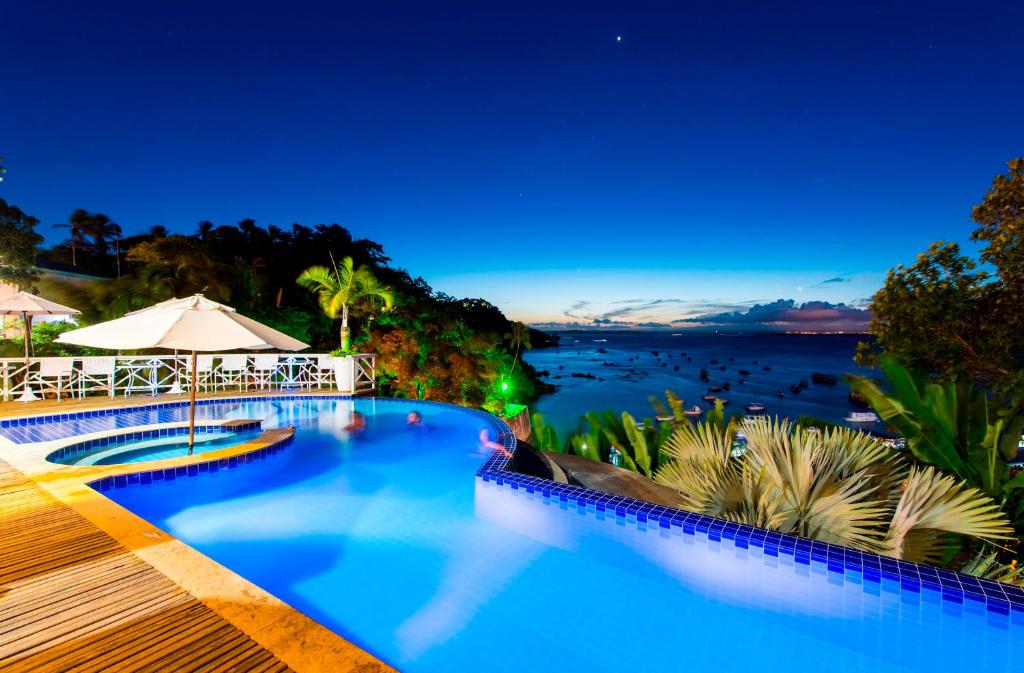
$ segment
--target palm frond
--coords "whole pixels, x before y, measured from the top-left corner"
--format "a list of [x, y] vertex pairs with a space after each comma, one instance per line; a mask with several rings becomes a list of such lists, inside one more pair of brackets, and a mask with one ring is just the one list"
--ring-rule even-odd
[[941, 540], [941, 533], [954, 533], [989, 541], [1008, 540], [1014, 531], [1005, 515], [994, 501], [978, 489], [969, 487], [950, 476], [941, 474], [932, 465], [925, 468], [915, 467], [911, 469], [885, 538], [885, 554], [913, 561], [926, 561], [934, 557]]

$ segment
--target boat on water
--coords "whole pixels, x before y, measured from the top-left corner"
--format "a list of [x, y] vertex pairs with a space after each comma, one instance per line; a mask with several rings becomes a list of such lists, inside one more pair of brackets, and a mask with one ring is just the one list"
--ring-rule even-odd
[[790, 389], [793, 394], [799, 394], [802, 390], [803, 388], [798, 384], [794, 384], [790, 386]]
[[607, 339], [594, 339], [593, 342], [596, 343], [607, 343]]
[[717, 396], [713, 394], [707, 394], [702, 397], [703, 400], [713, 402], [717, 400]]
[[756, 414], [762, 413], [766, 410], [766, 406], [761, 403], [754, 402], [747, 405], [746, 409], [749, 413]]
[[706, 390], [710, 393], [716, 393], [724, 391], [722, 386], [711, 386]]
[[684, 414], [688, 417], [696, 417], [701, 415], [704, 413], [700, 406], [695, 405], [689, 409], [684, 411]]
[[837, 384], [838, 378], [836, 375], [818, 372], [813, 372], [811, 379], [815, 384], [833, 385]]
[[877, 414], [873, 412], [851, 412], [844, 420], [850, 423], [863, 423], [867, 424], [876, 423], [880, 420]]

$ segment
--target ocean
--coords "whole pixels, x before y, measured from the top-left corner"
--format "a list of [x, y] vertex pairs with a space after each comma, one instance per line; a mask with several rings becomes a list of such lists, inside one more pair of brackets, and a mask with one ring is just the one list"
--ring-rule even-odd
[[[527, 351], [525, 359], [544, 374], [542, 379], [559, 387], [555, 392], [542, 397], [530, 409], [538, 412], [563, 435], [576, 428], [580, 415], [592, 410], [628, 411], [639, 419], [654, 414], [648, 397], [661, 396], [669, 389], [683, 399], [688, 408], [696, 404], [707, 410], [712, 403], [702, 399], [710, 386], [730, 385], [729, 389], [714, 394], [729, 401], [727, 412], [742, 413], [750, 402], [765, 404], [767, 415], [795, 418], [806, 415], [840, 423], [852, 411], [864, 411], [848, 402], [849, 388], [842, 379], [844, 373], [858, 373], [878, 377], [878, 372], [857, 367], [853, 360], [856, 344], [866, 337], [859, 335], [820, 335], [748, 333], [687, 333], [675, 335], [666, 332], [612, 331], [563, 332], [560, 346]], [[837, 376], [838, 382], [832, 385], [812, 382], [814, 372]], [[790, 387], [806, 379], [807, 385], [797, 394]], [[700, 381], [701, 369], [708, 371], [709, 382]]]

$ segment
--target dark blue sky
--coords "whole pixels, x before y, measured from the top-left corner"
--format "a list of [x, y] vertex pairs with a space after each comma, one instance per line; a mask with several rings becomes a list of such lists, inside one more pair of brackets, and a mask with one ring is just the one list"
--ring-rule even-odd
[[8, 3], [0, 15], [3, 62], [0, 149], [9, 172], [0, 194], [51, 225], [78, 207], [105, 212], [131, 233], [159, 224], [190, 232], [201, 218], [227, 224], [249, 216], [264, 224], [336, 222], [383, 243], [396, 262], [453, 294], [484, 295], [517, 317], [540, 321], [669, 322], [786, 299], [862, 303], [893, 264], [909, 261], [933, 239], [965, 239], [970, 209], [1008, 159], [1024, 153], [1024, 88], [1019, 47], [1024, 30], [1024, 9], [1011, 3], [732, 3], [728, 2], [440, 3], [422, 2], [70, 3]]

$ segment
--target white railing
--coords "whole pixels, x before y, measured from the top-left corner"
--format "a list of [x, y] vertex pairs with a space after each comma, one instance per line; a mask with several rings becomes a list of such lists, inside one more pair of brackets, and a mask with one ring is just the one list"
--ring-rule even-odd
[[[190, 354], [160, 356], [117, 356], [18, 358], [0, 359], [0, 379], [3, 401], [53, 396], [59, 399], [92, 395], [127, 396], [135, 394], [156, 395], [188, 392], [191, 384]], [[327, 354], [250, 353], [246, 354], [204, 354], [198, 356], [197, 392], [221, 392], [235, 390], [299, 390], [332, 389], [351, 394], [375, 390], [376, 354], [361, 354], [343, 357], [333, 357]]]

